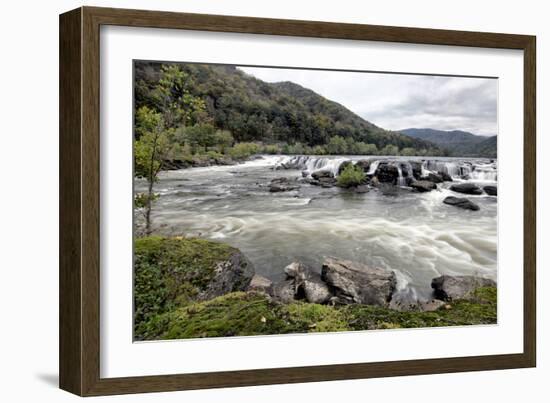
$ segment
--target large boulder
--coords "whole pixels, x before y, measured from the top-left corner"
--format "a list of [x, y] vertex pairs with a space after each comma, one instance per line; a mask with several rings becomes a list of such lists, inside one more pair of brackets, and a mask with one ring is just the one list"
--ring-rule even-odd
[[484, 190], [486, 194], [493, 196], [497, 196], [497, 186], [489, 185], [485, 186], [484, 185], [483, 190]]
[[248, 287], [248, 291], [252, 291], [257, 292], [264, 293], [268, 295], [273, 295], [273, 285], [272, 281], [260, 275], [255, 274], [252, 278], [250, 283]]
[[465, 194], [476, 195], [480, 195], [484, 192], [478, 186], [472, 183], [461, 183], [459, 184], [455, 184], [450, 187], [451, 190], [457, 192]]
[[386, 183], [397, 184], [399, 176], [399, 172], [397, 167], [386, 162], [380, 162], [376, 170], [375, 175], [381, 183]]
[[396, 287], [396, 276], [394, 272], [386, 269], [371, 267], [364, 264], [329, 257], [325, 259], [322, 268], [322, 278], [329, 286], [335, 296], [334, 302], [345, 304], [355, 303], [369, 305], [387, 306], [391, 299]]
[[433, 289], [435, 298], [445, 301], [450, 301], [460, 299], [468, 299], [477, 288], [484, 287], [495, 287], [496, 285], [495, 281], [486, 278], [475, 276], [457, 276], [443, 275], [432, 280], [431, 286]]
[[227, 259], [216, 264], [212, 278], [204, 290], [200, 295], [200, 299], [210, 299], [230, 292], [246, 290], [248, 287], [255, 273], [254, 267], [244, 254], [237, 250]]
[[453, 196], [449, 196], [444, 199], [443, 203], [461, 208], [470, 210], [477, 211], [480, 209], [478, 205], [466, 198], [458, 198]]
[[269, 191], [272, 192], [283, 192], [296, 190], [300, 188], [300, 187], [296, 182], [289, 179], [285, 177], [280, 177], [282, 178], [278, 178], [272, 179], [269, 185]]
[[410, 187], [411, 187], [419, 192], [426, 192], [437, 189], [437, 185], [433, 182], [426, 180], [415, 180], [410, 183]]

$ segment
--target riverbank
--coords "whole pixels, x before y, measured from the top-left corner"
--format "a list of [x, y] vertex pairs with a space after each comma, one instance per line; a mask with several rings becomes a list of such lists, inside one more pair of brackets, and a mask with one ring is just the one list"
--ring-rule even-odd
[[432, 281], [433, 295], [429, 300], [422, 301], [402, 296], [396, 288], [395, 272], [336, 259], [327, 259], [321, 275], [296, 261], [283, 269], [284, 280], [276, 284], [257, 275], [251, 262], [237, 249], [222, 243], [190, 238], [147, 237], [136, 239], [134, 282], [135, 321], [134, 336], [136, 340], [151, 340], [343, 331], [488, 324], [496, 324], [496, 284], [490, 280], [476, 277], [460, 277], [446, 276]]

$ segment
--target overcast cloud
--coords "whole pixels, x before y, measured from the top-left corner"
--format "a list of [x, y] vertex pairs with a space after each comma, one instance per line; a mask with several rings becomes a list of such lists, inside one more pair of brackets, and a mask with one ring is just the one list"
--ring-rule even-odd
[[463, 130], [482, 135], [497, 135], [497, 79], [491, 79], [369, 73], [360, 73], [327, 71], [240, 67], [245, 72], [267, 82], [291, 81], [310, 89], [331, 100], [338, 102], [365, 119], [385, 129], [396, 130], [408, 128], [430, 128], [442, 130]]

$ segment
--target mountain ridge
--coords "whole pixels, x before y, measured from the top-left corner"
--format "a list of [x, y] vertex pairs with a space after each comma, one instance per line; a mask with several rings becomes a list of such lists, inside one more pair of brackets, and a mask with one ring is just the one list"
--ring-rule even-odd
[[463, 157], [483, 157], [496, 158], [497, 154], [497, 135], [487, 136], [476, 135], [470, 132], [459, 130], [440, 130], [428, 128], [407, 128], [399, 131], [409, 136], [431, 142], [449, 151], [450, 156]]
[[397, 146], [399, 150], [406, 149], [414, 149], [420, 155], [433, 154], [440, 155], [444, 152], [433, 143], [397, 132], [383, 129], [361, 117], [342, 105], [295, 83], [288, 81], [268, 83], [246, 73], [235, 66], [181, 63], [135, 62], [135, 84], [134, 89], [136, 109], [142, 106], [148, 106], [158, 110], [161, 109], [150, 96], [151, 91], [160, 79], [162, 65], [178, 65], [188, 76], [187, 87], [191, 94], [205, 101], [208, 118], [214, 126], [220, 129], [230, 131], [237, 142], [257, 141], [269, 144], [281, 143], [294, 144], [298, 143], [310, 147], [327, 145], [332, 139], [339, 137], [351, 143], [358, 142], [375, 145], [379, 151], [387, 146]]

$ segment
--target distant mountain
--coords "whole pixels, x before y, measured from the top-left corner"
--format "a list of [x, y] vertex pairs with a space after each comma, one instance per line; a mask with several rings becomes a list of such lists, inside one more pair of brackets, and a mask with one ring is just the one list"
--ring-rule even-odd
[[[300, 143], [308, 146], [327, 145], [333, 137], [338, 136], [348, 141], [362, 142], [376, 145], [379, 150], [388, 145], [396, 146], [400, 149], [411, 148], [419, 152], [437, 154], [441, 153], [438, 147], [432, 143], [394, 131], [385, 130], [362, 118], [345, 107], [295, 83], [289, 82], [268, 83], [247, 74], [234, 66], [191, 64], [178, 64], [188, 77], [186, 83], [187, 89], [193, 96], [201, 98], [206, 106], [207, 119], [217, 128], [230, 131], [237, 142], [285, 143], [290, 144]], [[152, 62], [135, 62], [135, 109], [145, 105], [161, 111], [152, 89], [158, 84], [161, 77], [162, 63]]]
[[449, 131], [445, 131], [426, 128], [410, 128], [399, 131], [402, 133], [415, 138], [431, 142], [448, 151], [450, 156], [463, 157], [481, 157], [496, 158], [497, 154], [497, 136], [480, 136], [469, 132], [457, 130]]

